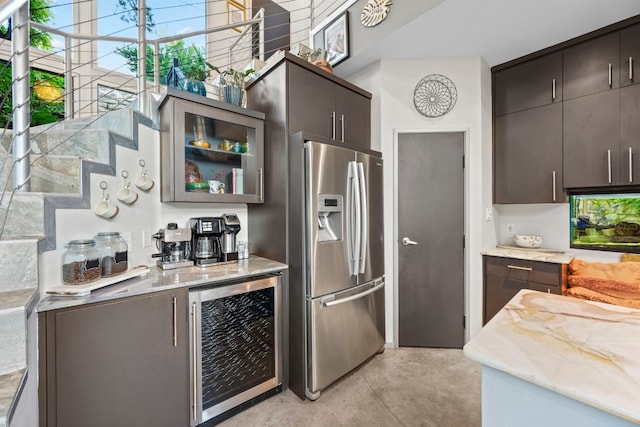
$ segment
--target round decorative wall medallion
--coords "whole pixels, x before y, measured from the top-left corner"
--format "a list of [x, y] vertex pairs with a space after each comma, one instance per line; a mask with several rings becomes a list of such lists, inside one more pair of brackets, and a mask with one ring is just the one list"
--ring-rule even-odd
[[391, 0], [368, 0], [363, 9], [361, 16], [361, 20], [362, 24], [366, 27], [372, 27], [379, 24], [388, 16], [392, 2]]
[[452, 110], [457, 100], [457, 91], [453, 82], [445, 76], [438, 74], [433, 74], [422, 78], [415, 88], [414, 93], [414, 105], [418, 112], [427, 117], [432, 118], [441, 116]]

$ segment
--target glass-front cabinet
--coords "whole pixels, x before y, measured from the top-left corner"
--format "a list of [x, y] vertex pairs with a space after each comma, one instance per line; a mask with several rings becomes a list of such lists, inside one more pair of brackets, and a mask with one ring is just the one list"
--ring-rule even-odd
[[169, 88], [160, 102], [159, 108], [161, 132], [161, 202], [206, 202], [263, 203], [264, 114], [190, 93]]

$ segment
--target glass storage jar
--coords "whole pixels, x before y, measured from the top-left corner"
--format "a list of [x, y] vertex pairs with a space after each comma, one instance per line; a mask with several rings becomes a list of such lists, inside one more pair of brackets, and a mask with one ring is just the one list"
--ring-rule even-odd
[[102, 272], [102, 277], [110, 277], [127, 271], [128, 267], [128, 247], [126, 242], [120, 232], [100, 232], [94, 237], [101, 260]]
[[99, 252], [96, 248], [96, 244], [94, 240], [86, 239], [88, 240], [73, 240], [68, 242], [65, 246], [65, 251], [62, 258], [62, 281], [66, 284], [84, 284], [99, 279], [102, 273], [101, 266], [101, 261]]

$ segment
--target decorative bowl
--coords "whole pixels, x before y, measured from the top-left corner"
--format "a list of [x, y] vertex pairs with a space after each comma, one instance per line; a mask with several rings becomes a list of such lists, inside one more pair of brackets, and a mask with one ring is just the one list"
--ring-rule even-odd
[[529, 235], [515, 235], [514, 240], [517, 246], [531, 248], [537, 248], [541, 246], [543, 239], [541, 236]]
[[204, 182], [190, 182], [186, 183], [186, 191], [193, 192], [209, 192], [210, 187], [208, 183]]

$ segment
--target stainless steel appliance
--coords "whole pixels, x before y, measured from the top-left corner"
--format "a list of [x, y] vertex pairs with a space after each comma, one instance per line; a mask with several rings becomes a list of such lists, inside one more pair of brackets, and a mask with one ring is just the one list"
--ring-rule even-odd
[[252, 241], [252, 253], [288, 263], [287, 304], [288, 362], [285, 366], [285, 376], [288, 387], [301, 398], [317, 399], [324, 388], [384, 348], [384, 285], [382, 167], [381, 154], [371, 151], [356, 151], [305, 133], [293, 134], [286, 154], [267, 158], [269, 175], [265, 177], [265, 183], [275, 183], [266, 188], [265, 206], [249, 206], [249, 225]]
[[221, 248], [222, 238], [224, 231], [224, 223], [222, 217], [201, 217], [199, 218], [191, 218], [189, 222], [192, 235], [192, 258], [195, 265], [204, 266], [219, 262], [222, 260], [222, 252]]
[[156, 246], [160, 253], [152, 254], [152, 258], [162, 258], [156, 262], [163, 270], [189, 266], [193, 266], [193, 262], [190, 258], [191, 244], [192, 235], [190, 228], [181, 228], [175, 223], [169, 223], [165, 229], [161, 229], [152, 236], [156, 239]]
[[236, 236], [241, 229], [239, 218], [236, 214], [231, 213], [229, 214], [223, 214], [222, 218], [224, 226], [224, 233], [222, 237], [222, 246], [221, 255], [222, 261], [230, 261], [238, 259], [238, 254], [236, 246]]
[[190, 312], [191, 427], [212, 419], [216, 422], [225, 418], [233, 408], [251, 401], [255, 403], [262, 397], [266, 397], [280, 390], [282, 382], [281, 331], [281, 275], [269, 275], [233, 284], [192, 289], [189, 294]]

